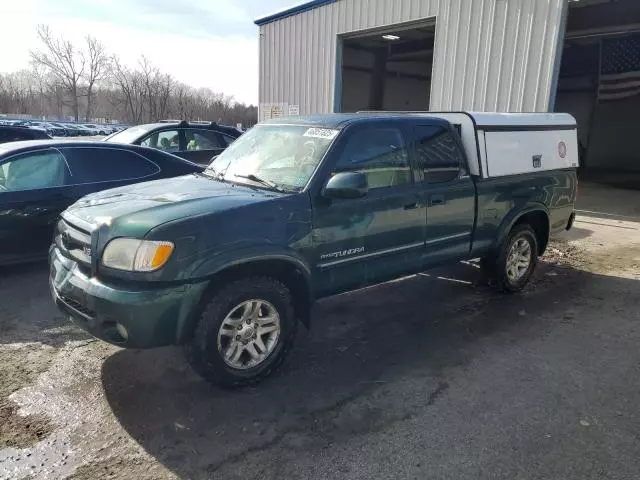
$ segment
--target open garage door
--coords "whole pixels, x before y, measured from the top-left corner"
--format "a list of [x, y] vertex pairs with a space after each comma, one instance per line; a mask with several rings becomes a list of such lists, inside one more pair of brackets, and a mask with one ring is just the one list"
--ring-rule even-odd
[[433, 24], [417, 26], [398, 26], [373, 33], [342, 38], [342, 61], [340, 67], [341, 88], [338, 89], [340, 110], [344, 112], [353, 112], [363, 110], [428, 110], [429, 106], [435, 32], [435, 28]]
[[571, 4], [569, 14], [556, 100], [555, 110], [572, 113], [578, 120], [580, 145], [582, 152], [581, 165], [586, 174], [599, 174], [623, 172], [640, 174], [640, 0], [583, 0]]

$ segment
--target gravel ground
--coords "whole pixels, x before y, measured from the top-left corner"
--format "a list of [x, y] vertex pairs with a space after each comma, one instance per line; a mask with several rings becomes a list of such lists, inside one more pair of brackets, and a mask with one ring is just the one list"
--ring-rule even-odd
[[312, 331], [301, 330], [295, 349], [278, 373], [256, 388], [227, 392], [207, 385], [189, 370], [177, 348], [129, 352], [95, 341], [73, 327], [53, 308], [48, 293], [46, 266], [37, 265], [0, 271], [0, 478], [272, 479], [386, 479], [390, 478], [637, 479], [640, 466], [640, 191], [605, 188], [594, 184], [581, 186], [580, 214], [574, 230], [553, 243], [530, 288], [518, 296], [496, 295], [481, 283], [477, 267], [464, 264], [326, 300], [316, 307]]

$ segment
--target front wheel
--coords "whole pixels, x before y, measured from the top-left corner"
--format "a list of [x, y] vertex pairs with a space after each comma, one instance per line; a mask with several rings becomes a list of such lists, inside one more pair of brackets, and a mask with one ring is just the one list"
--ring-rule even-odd
[[531, 226], [526, 224], [521, 224], [513, 228], [505, 242], [501, 246], [496, 257], [483, 259], [482, 264], [483, 268], [489, 275], [498, 289], [511, 293], [521, 292], [531, 279], [538, 261], [538, 254], [539, 250], [537, 237]]
[[235, 387], [257, 383], [275, 370], [283, 361], [292, 345], [297, 326], [292, 305], [291, 293], [283, 284], [272, 278], [260, 277], [249, 277], [232, 282], [215, 293], [203, 310], [191, 339], [185, 346], [186, 358], [195, 371], [212, 383], [226, 387]]

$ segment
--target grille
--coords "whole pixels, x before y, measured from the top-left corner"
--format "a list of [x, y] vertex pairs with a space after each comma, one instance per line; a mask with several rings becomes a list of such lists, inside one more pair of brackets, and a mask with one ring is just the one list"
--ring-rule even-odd
[[87, 317], [92, 318], [96, 318], [96, 313], [78, 302], [70, 297], [61, 295], [59, 298], [66, 306], [82, 314]]
[[55, 238], [55, 242], [59, 249], [71, 258], [86, 266], [91, 266], [91, 237], [89, 233], [82, 230], [61, 219], [58, 224]]

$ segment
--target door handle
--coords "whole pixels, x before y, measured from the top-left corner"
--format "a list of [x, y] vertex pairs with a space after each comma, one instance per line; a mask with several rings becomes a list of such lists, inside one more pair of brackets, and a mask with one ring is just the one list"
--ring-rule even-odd
[[418, 208], [418, 202], [415, 202], [410, 204], [404, 205], [404, 210], [410, 210]]
[[432, 195], [430, 198], [430, 205], [433, 206], [442, 205], [446, 203], [444, 195]]

